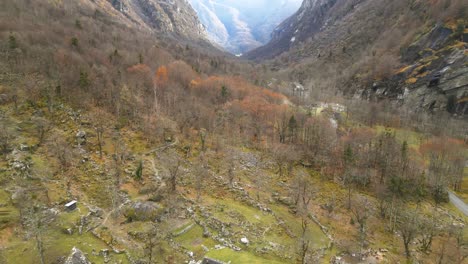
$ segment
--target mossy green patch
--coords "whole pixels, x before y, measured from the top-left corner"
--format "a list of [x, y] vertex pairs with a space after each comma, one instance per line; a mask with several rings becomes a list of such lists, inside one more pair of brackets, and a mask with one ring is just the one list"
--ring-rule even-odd
[[[106, 244], [95, 237], [90, 233], [84, 233], [80, 235], [77, 233], [70, 235], [63, 233], [60, 229], [52, 227], [42, 232], [43, 236], [44, 257], [46, 263], [53, 263], [60, 258], [69, 255], [73, 247], [76, 247], [85, 253], [90, 261], [93, 263], [99, 264], [104, 263], [104, 257], [93, 254], [93, 249], [96, 254], [103, 249], [107, 249], [112, 252]], [[7, 263], [39, 263], [39, 254], [36, 245], [36, 239], [23, 240], [18, 238], [15, 238], [4, 251], [3, 256]], [[129, 263], [125, 255], [123, 254], [114, 254], [112, 253], [110, 257], [114, 262]]]
[[390, 128], [382, 126], [376, 126], [375, 128], [377, 133], [381, 134], [387, 131], [388, 131], [395, 134], [397, 140], [402, 143], [406, 141], [410, 147], [414, 149], [419, 147], [419, 146], [424, 138], [424, 135], [414, 131], [404, 129]]
[[126, 130], [122, 130], [123, 137], [125, 140], [125, 142], [128, 147], [132, 152], [137, 153], [143, 153], [147, 152], [150, 148], [148, 145], [147, 139], [146, 141], [141, 134]]
[[275, 218], [271, 214], [265, 213], [257, 209], [232, 200], [217, 200], [215, 205], [221, 205], [223, 209], [216, 212], [216, 215], [220, 217], [221, 220], [226, 220], [224, 221], [229, 222], [233, 219], [229, 214], [233, 212], [242, 215], [249, 222], [253, 224], [267, 224], [275, 222]]
[[241, 251], [237, 252], [233, 250], [228, 248], [217, 250], [212, 250], [207, 253], [206, 256], [207, 257], [219, 260], [225, 262], [229, 262], [233, 264], [279, 264], [286, 262], [283, 260], [275, 259], [270, 256], [265, 255], [261, 257], [253, 254], [253, 253], [246, 251]]
[[20, 220], [19, 219], [19, 212], [15, 207], [11, 205], [10, 200], [10, 196], [6, 191], [2, 190], [0, 190], [0, 230], [9, 225], [15, 223]]
[[211, 249], [217, 244], [213, 239], [204, 237], [203, 234], [203, 228], [197, 224], [192, 227], [188, 231], [181, 235], [176, 237], [175, 240], [179, 243], [184, 247], [193, 252], [195, 256], [200, 257], [204, 255], [205, 253], [203, 246]]
[[468, 204], [468, 167], [465, 167], [464, 170], [464, 174], [460, 190], [457, 194], [464, 202]]
[[[289, 213], [288, 209], [284, 207], [280, 206], [273, 206], [271, 207], [278, 217], [279, 217], [284, 221], [285, 225], [296, 237], [300, 237], [302, 233], [302, 218], [298, 216]], [[309, 220], [309, 223], [305, 237], [306, 239], [310, 241], [312, 248], [322, 248], [327, 246], [329, 241], [327, 237], [323, 233], [318, 225]], [[298, 239], [290, 239], [289, 245], [294, 247]]]
[[48, 192], [47, 192], [50, 203], [53, 204], [67, 202], [66, 197], [67, 197], [66, 184], [62, 182], [54, 181], [56, 182], [47, 182], [43, 183], [46, 188], [47, 188]]

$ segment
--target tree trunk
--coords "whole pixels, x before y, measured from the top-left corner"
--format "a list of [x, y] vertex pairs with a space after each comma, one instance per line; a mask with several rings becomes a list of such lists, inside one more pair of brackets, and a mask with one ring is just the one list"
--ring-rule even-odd
[[44, 255], [44, 253], [42, 241], [39, 235], [37, 233], [36, 235], [36, 240], [37, 248], [39, 253], [40, 261], [41, 264], [45, 264]]
[[407, 237], [403, 236], [405, 251], [406, 257], [409, 258], [411, 256], [409, 247], [410, 241], [411, 240]]
[[351, 209], [351, 186], [349, 183], [348, 188], [348, 210]]

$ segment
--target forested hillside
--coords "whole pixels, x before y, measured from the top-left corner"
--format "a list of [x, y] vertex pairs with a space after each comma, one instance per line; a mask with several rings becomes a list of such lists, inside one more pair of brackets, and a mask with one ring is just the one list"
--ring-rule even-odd
[[468, 203], [467, 156], [467, 122], [444, 114], [422, 113], [384, 101], [369, 101], [344, 96], [337, 92], [338, 81], [329, 73], [321, 75], [310, 87], [301, 86], [292, 71], [271, 71], [268, 66], [233, 58], [186, 35], [143, 26], [115, 8], [116, 1], [68, 0], [4, 0], [0, 7], [0, 263], [205, 263], [212, 259], [227, 263], [463, 263], [467, 257], [467, 215], [448, 201], [455, 194]]
[[391, 100], [398, 104], [423, 112], [448, 112], [466, 118], [467, 110], [466, 100], [468, 91], [466, 46], [468, 39], [466, 1], [455, 0], [445, 1], [380, 1], [360, 0], [351, 1], [321, 0], [309, 0], [304, 2], [300, 10], [277, 28], [270, 43], [247, 54], [246, 57], [260, 60], [267, 59], [268, 68], [287, 76], [291, 79], [316, 88], [329, 81], [336, 83], [336, 88], [325, 87], [320, 89], [332, 89], [344, 94], [368, 100]]

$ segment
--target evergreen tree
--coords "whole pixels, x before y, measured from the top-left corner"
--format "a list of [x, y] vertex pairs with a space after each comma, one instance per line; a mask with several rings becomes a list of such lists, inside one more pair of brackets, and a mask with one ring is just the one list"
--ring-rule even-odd
[[221, 96], [223, 104], [225, 102], [226, 102], [229, 96], [229, 91], [227, 87], [223, 85], [221, 88]]
[[143, 174], [143, 161], [140, 160], [137, 168], [135, 174], [136, 179], [138, 180], [142, 180]]
[[83, 71], [80, 71], [80, 75], [79, 84], [81, 88], [86, 88], [88, 87], [90, 83], [87, 72]]
[[16, 49], [17, 47], [18, 49], [18, 46], [16, 38], [13, 34], [10, 34], [9, 39], [9, 48], [12, 50]]
[[288, 124], [288, 128], [290, 132], [290, 134], [291, 142], [295, 142], [297, 129], [298, 128], [298, 124], [296, 120], [294, 115], [292, 115], [289, 120]]

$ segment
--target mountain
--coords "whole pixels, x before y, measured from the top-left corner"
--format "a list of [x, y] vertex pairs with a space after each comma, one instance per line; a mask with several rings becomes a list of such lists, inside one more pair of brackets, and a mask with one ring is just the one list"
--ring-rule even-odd
[[242, 53], [258, 47], [267, 43], [270, 39], [272, 30], [285, 19], [296, 11], [301, 4], [301, 0], [246, 1], [246, 0], [237, 1], [231, 0], [189, 0], [194, 9], [196, 10], [200, 19], [208, 32], [210, 39], [215, 43], [234, 54]]
[[184, 0], [106, 0], [116, 10], [125, 16], [129, 20], [142, 27], [146, 27], [156, 31], [176, 36], [181, 36], [190, 39], [197, 40], [206, 39], [206, 33], [195, 12], [189, 4]]
[[346, 94], [362, 98], [390, 99], [410, 105], [416, 110], [443, 111], [448, 110], [453, 113], [467, 114], [468, 82], [466, 75], [467, 54], [463, 51], [467, 45], [467, 34], [466, 3], [460, 0], [452, 1], [409, 1], [399, 0], [390, 2], [382, 0], [305, 0], [298, 11], [276, 28], [269, 43], [246, 54], [246, 58], [258, 60], [272, 59], [273, 68], [290, 71], [295, 81], [309, 82], [328, 75], [337, 80], [341, 91]]
[[[0, 264], [35, 263], [67, 264], [242, 263], [272, 264], [319, 263], [432, 263], [461, 264], [468, 254], [465, 237], [468, 218], [463, 215], [464, 202], [468, 202], [468, 184], [466, 172], [468, 122], [443, 113], [418, 113], [416, 108], [395, 106], [387, 100], [376, 101], [376, 97], [390, 97], [407, 82], [409, 93], [446, 91], [447, 86], [463, 90], [465, 47], [464, 30], [452, 11], [438, 23], [411, 25], [419, 16], [407, 16], [407, 1], [363, 1], [341, 19], [337, 17], [342, 7], [304, 8], [302, 18], [295, 16], [281, 27], [289, 40], [309, 11], [316, 11], [316, 26], [304, 25], [284, 54], [259, 63], [234, 57], [215, 49], [197, 30], [198, 20], [183, 1], [47, 0], [1, 0], [0, 5]], [[400, 27], [410, 34], [410, 29], [421, 29], [420, 34], [400, 50], [400, 37], [386, 31]], [[352, 94], [360, 94], [357, 98], [341, 95], [335, 87]], [[421, 12], [422, 22], [434, 14]], [[427, 75], [440, 67], [439, 75]], [[448, 203], [458, 196], [455, 206]], [[460, 105], [454, 96], [452, 106]], [[344, 36], [347, 42], [335, 42]], [[381, 31], [371, 31], [373, 25]]]
[[336, 2], [336, 0], [305, 0], [298, 11], [292, 16], [287, 19], [274, 29], [271, 40], [268, 44], [253, 51], [246, 56], [249, 58], [272, 58], [288, 50], [297, 43], [305, 40], [309, 37], [313, 36], [321, 30], [330, 9]]

